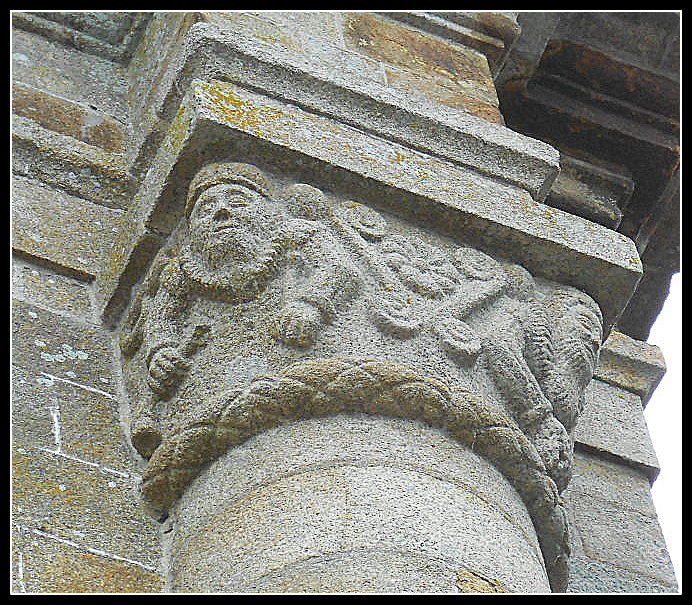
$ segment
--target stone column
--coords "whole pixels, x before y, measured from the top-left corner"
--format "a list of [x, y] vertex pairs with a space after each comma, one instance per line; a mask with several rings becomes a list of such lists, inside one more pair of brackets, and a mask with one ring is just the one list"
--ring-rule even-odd
[[[548, 592], [566, 588], [569, 556], [568, 524], [561, 496], [571, 476], [575, 429], [599, 349], [642, 274], [634, 243], [610, 229], [543, 204], [559, 170], [555, 149], [505, 128], [497, 111], [474, 113], [480, 83], [493, 83], [486, 56], [426, 34], [441, 23], [424, 15], [413, 20], [424, 29], [379, 15], [171, 15], [154, 18], [132, 63], [135, 132], [130, 151], [131, 169], [143, 177], [111, 257], [96, 278], [96, 299], [105, 321], [119, 331], [123, 377], [130, 402], [128, 422], [133, 445], [147, 461], [142, 488], [145, 507], [166, 524], [168, 589], [193, 592], [316, 591]], [[484, 19], [468, 16], [445, 25], [459, 31]], [[392, 30], [409, 40], [406, 54], [393, 43]], [[326, 28], [308, 37], [304, 19]]]
[[253, 592], [546, 592], [550, 590], [540, 547], [526, 507], [509, 481], [487, 460], [452, 437], [421, 422], [360, 414], [344, 414], [299, 421], [264, 431], [221, 456], [193, 481], [171, 512], [169, 591]]

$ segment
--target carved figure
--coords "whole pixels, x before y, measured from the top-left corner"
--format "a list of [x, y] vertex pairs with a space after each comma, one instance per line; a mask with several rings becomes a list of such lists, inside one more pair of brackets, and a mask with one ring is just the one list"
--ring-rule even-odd
[[518, 423], [533, 442], [542, 458], [549, 474], [562, 492], [570, 480], [575, 425], [584, 407], [584, 391], [593, 375], [602, 336], [602, 316], [596, 303], [584, 293], [572, 288], [555, 289], [545, 297], [535, 298], [523, 307], [514, 321], [498, 326], [497, 334], [483, 340], [483, 346], [493, 378], [508, 402]]
[[210, 164], [200, 170], [191, 182], [185, 210], [187, 229], [179, 254], [163, 255], [150, 277], [141, 299], [134, 305], [129, 322], [131, 330], [121, 342], [123, 354], [130, 357], [143, 345], [148, 373], [147, 379], [151, 394], [133, 405], [131, 429], [133, 444], [146, 459], [150, 456], [161, 440], [158, 418], [161, 413], [161, 402], [170, 398], [189, 369], [192, 356], [205, 342], [204, 336], [212, 329], [210, 325], [187, 326], [189, 307], [199, 298], [218, 299], [233, 305], [255, 299], [276, 275], [282, 265], [287, 263], [300, 251], [304, 277], [301, 285], [276, 313], [271, 331], [276, 340], [293, 347], [305, 347], [311, 345], [321, 326], [332, 322], [339, 306], [352, 298], [358, 290], [359, 274], [346, 255], [338, 255], [338, 242], [317, 221], [291, 217], [274, 198], [271, 184], [256, 166], [239, 163]]
[[[191, 181], [185, 211], [187, 222], [177, 246], [160, 253], [137, 300], [133, 304], [121, 348], [126, 358], [141, 350], [148, 390], [132, 404], [132, 443], [145, 458], [150, 458], [164, 438], [176, 439], [176, 434], [164, 435], [160, 424], [172, 399], [190, 370], [195, 356], [208, 342], [214, 327], [189, 311], [199, 300], [210, 300], [236, 306], [261, 298], [273, 279], [285, 279], [282, 299], [276, 310], [270, 308], [270, 335], [282, 346], [307, 352], [324, 326], [335, 322], [350, 301], [358, 296], [366, 279], [375, 287], [368, 289], [365, 307], [377, 329], [396, 338], [392, 351], [419, 335], [434, 335], [452, 364], [468, 371], [487, 371], [515, 422], [531, 443], [559, 493], [567, 484], [571, 470], [574, 426], [583, 407], [583, 392], [593, 373], [601, 337], [601, 317], [597, 305], [586, 295], [569, 287], [540, 292], [529, 272], [515, 265], [504, 265], [479, 250], [462, 246], [437, 246], [390, 226], [382, 213], [354, 201], [337, 203], [309, 184], [294, 184], [277, 191], [257, 167], [236, 162], [205, 166]], [[479, 334], [472, 326], [499, 299], [506, 301], [495, 325]], [[199, 409], [183, 420], [188, 423], [205, 417], [204, 402], [198, 401]], [[224, 387], [226, 394], [244, 389], [244, 383]]]
[[[552, 581], [564, 582], [568, 554], [567, 523], [559, 496], [569, 482], [573, 453], [573, 431], [584, 404], [584, 390], [592, 376], [601, 340], [601, 312], [593, 300], [575, 288], [538, 286], [532, 276], [519, 265], [503, 264], [477, 249], [449, 244], [434, 245], [395, 224], [374, 209], [354, 201], [336, 202], [308, 184], [293, 184], [277, 190], [257, 167], [239, 162], [206, 165], [192, 178], [185, 208], [186, 221], [170, 246], [160, 252], [131, 307], [121, 341], [123, 355], [145, 370], [146, 386], [131, 403], [131, 435], [134, 446], [150, 462], [144, 474], [143, 492], [152, 511], [162, 515], [202, 466], [229, 448], [265, 428], [312, 415], [354, 412], [410, 417], [443, 427], [494, 462], [512, 481], [525, 500], [535, 521]], [[226, 314], [236, 319], [252, 308], [263, 321], [246, 336], [265, 330], [257, 342], [275, 357], [271, 373], [250, 371], [244, 382], [236, 376], [205, 391], [207, 376], [232, 357], [209, 354], [227, 345], [228, 333], [216, 330], [214, 313]], [[407, 365], [359, 355], [360, 342], [347, 330], [355, 325], [386, 344], [386, 358], [438, 343], [433, 363], [441, 362], [448, 384]], [[327, 335], [324, 327], [341, 322]], [[191, 412], [174, 416], [187, 405]]]

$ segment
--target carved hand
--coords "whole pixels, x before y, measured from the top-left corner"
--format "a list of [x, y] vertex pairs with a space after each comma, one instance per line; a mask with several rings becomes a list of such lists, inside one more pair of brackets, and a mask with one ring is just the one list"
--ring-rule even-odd
[[189, 368], [189, 362], [176, 347], [163, 347], [157, 351], [152, 357], [149, 366], [148, 384], [153, 391], [158, 394], [164, 396], [170, 393], [177, 385]]
[[275, 319], [272, 332], [275, 338], [289, 345], [302, 347], [311, 345], [314, 341], [322, 322], [320, 312], [313, 306], [307, 303], [300, 301], [295, 301], [285, 306], [279, 313]]

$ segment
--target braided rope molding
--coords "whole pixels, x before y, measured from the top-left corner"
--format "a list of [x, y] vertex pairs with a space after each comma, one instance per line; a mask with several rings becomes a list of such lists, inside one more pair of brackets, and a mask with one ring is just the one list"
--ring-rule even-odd
[[565, 590], [568, 578], [569, 544], [567, 518], [554, 481], [549, 477], [536, 449], [514, 421], [501, 412], [484, 404], [479, 396], [467, 390], [458, 389], [453, 392], [442, 382], [400, 363], [367, 359], [336, 358], [304, 361], [290, 365], [277, 374], [258, 376], [245, 388], [225, 392], [209, 403], [200, 419], [165, 440], [154, 452], [143, 475], [142, 494], [146, 508], [153, 516], [162, 517], [203, 467], [236, 445], [269, 428], [295, 420], [352, 412], [420, 420], [432, 426], [444, 429], [469, 448], [494, 463], [520, 494], [532, 519], [539, 540], [552, 590], [559, 593]]

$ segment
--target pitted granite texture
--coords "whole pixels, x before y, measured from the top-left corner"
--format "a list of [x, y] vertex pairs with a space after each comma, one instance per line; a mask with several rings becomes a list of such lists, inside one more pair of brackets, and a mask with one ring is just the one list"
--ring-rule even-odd
[[[266, 430], [226, 453], [199, 475], [171, 512], [168, 553], [167, 589], [175, 591], [272, 592], [476, 592], [479, 586], [489, 592], [545, 592], [549, 591], [540, 547], [521, 496], [493, 465], [446, 433], [417, 421], [351, 413], [294, 422]], [[196, 569], [210, 570], [202, 577]]]

